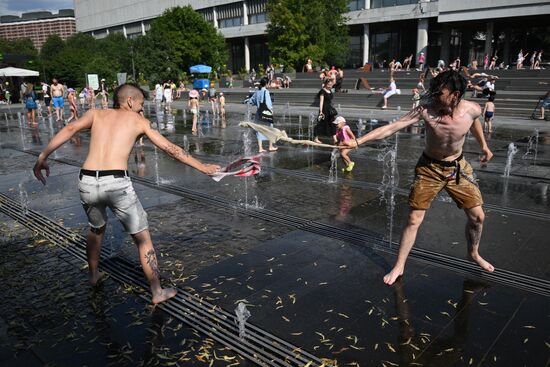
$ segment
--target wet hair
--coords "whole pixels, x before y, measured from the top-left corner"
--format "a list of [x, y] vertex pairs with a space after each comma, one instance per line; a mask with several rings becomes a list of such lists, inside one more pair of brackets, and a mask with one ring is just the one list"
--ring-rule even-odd
[[268, 79], [266, 77], [262, 77], [264, 78], [261, 78], [260, 83], [260, 87], [265, 87], [268, 83]]
[[142, 97], [145, 101], [148, 97], [147, 93], [143, 90], [136, 84], [132, 83], [126, 83], [119, 86], [114, 90], [113, 99], [113, 109], [119, 109], [124, 101], [129, 97], [135, 98]]
[[451, 94], [459, 91], [458, 99], [455, 105], [450, 107], [453, 112], [454, 110], [466, 92], [467, 84], [467, 79], [455, 70], [450, 69], [440, 73], [431, 80], [429, 89], [421, 96], [420, 104], [419, 108], [424, 108], [438, 104], [438, 98], [442, 93], [442, 89], [448, 89]]

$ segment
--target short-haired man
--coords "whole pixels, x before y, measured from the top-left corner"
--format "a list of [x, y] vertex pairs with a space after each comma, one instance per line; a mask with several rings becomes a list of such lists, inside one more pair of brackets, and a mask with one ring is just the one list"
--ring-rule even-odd
[[464, 159], [462, 149], [467, 134], [470, 130], [482, 149], [481, 161], [485, 162], [491, 159], [493, 155], [486, 143], [480, 121], [481, 109], [477, 103], [463, 100], [467, 82], [457, 71], [448, 70], [437, 75], [431, 82], [430, 88], [418, 107], [391, 124], [376, 129], [356, 141], [352, 141], [347, 145], [354, 146], [373, 140], [383, 139], [423, 119], [426, 127], [426, 142], [424, 150], [415, 169], [415, 177], [409, 197], [410, 210], [407, 224], [403, 231], [397, 260], [392, 270], [384, 278], [385, 284], [392, 285], [403, 273], [406, 260], [414, 244], [418, 230], [432, 201], [442, 189], [446, 189], [459, 208], [463, 208], [467, 217], [466, 233], [469, 255], [481, 268], [489, 272], [494, 271], [494, 267], [480, 256], [478, 250], [481, 237], [484, 219], [481, 194], [473, 175], [472, 166]]
[[46, 183], [42, 170], [49, 176], [49, 168], [46, 161], [47, 157], [80, 130], [89, 129], [91, 133], [89, 152], [80, 172], [79, 179], [80, 196], [90, 224], [90, 228], [87, 238], [87, 256], [91, 284], [95, 285], [101, 276], [98, 269], [101, 244], [106, 226], [106, 207], [109, 207], [131, 235], [138, 248], [141, 265], [152, 290], [152, 300], [154, 304], [165, 301], [177, 294], [175, 289], [161, 287], [157, 259], [148, 228], [147, 216], [133, 189], [127, 170], [128, 159], [135, 142], [140, 136], [145, 135], [157, 146], [174, 158], [206, 174], [212, 174], [218, 170], [219, 166], [203, 164], [166, 139], [158, 131], [151, 129], [149, 121], [140, 115], [145, 99], [143, 91], [136, 86], [125, 83], [114, 92], [114, 109], [90, 110], [81, 118], [63, 128], [51, 141], [39, 156], [34, 167], [34, 174], [42, 183]]
[[64, 93], [64, 86], [58, 82], [58, 80], [54, 78], [50, 87], [52, 95], [52, 100], [54, 107], [56, 115], [56, 121], [63, 121], [63, 115], [64, 101], [63, 97]]

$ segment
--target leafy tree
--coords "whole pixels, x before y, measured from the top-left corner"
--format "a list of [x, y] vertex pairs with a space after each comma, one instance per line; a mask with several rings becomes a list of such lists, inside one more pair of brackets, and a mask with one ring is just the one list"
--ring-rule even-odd
[[32, 57], [37, 56], [38, 53], [31, 39], [27, 38], [23, 38], [11, 40], [0, 38], [0, 52], [5, 53], [11, 53], [30, 56]]
[[349, 40], [348, 29], [345, 23], [346, 19], [343, 14], [347, 12], [348, 0], [269, 0], [267, 5], [268, 15], [270, 22], [267, 27], [268, 40], [271, 53], [276, 62], [293, 66], [299, 70], [309, 57], [317, 62], [325, 62], [331, 65], [344, 65], [349, 51]]
[[[146, 37], [151, 37], [153, 40], [162, 42], [162, 46], [168, 48], [153, 56], [151, 59], [156, 61], [164, 52], [168, 52], [172, 55], [166, 62], [175, 64], [178, 72], [187, 71], [190, 66], [201, 63], [209, 65], [216, 69], [220, 68], [227, 61], [227, 49], [223, 36], [217, 32], [213, 25], [208, 22], [197, 12], [190, 6], [172, 8], [164, 12], [162, 16], [154, 20], [151, 25], [151, 31]], [[153, 67], [151, 64], [147, 67]], [[172, 66], [168, 66], [172, 70]]]
[[40, 53], [40, 57], [42, 61], [46, 63], [50, 60], [54, 59], [66, 46], [65, 42], [57, 35], [50, 35], [46, 40], [42, 46]]

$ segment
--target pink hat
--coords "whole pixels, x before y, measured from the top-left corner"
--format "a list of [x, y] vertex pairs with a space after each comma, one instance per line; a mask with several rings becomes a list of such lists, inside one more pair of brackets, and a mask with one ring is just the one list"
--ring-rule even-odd
[[189, 92], [189, 97], [192, 98], [198, 98], [199, 94], [197, 90], [194, 89]]

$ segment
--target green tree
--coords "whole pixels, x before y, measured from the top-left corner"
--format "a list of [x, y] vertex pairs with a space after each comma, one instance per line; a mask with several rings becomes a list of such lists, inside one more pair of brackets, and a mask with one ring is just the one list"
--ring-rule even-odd
[[[151, 37], [149, 44], [153, 40], [163, 42], [159, 45], [168, 49], [162, 50], [151, 58], [151, 61], [158, 61], [166, 51], [172, 55], [166, 61], [170, 64], [175, 64], [178, 73], [183, 71], [187, 71], [190, 66], [201, 63], [212, 66], [216, 70], [227, 62], [227, 49], [223, 36], [217, 32], [213, 25], [208, 22], [197, 12], [190, 6], [172, 8], [164, 12], [162, 16], [154, 20], [151, 25], [151, 31], [146, 37]], [[164, 67], [174, 71], [171, 66]], [[147, 66], [153, 68], [152, 64]], [[145, 57], [148, 55], [141, 55]]]
[[5, 53], [10, 53], [24, 55], [33, 57], [37, 56], [38, 53], [31, 39], [27, 38], [23, 38], [11, 40], [0, 38], [0, 52]]
[[347, 11], [348, 0], [269, 0], [267, 5], [268, 15], [270, 22], [267, 27], [269, 46], [271, 54], [276, 62], [292, 66], [299, 70], [309, 57], [316, 62], [325, 62], [331, 65], [344, 65], [349, 51], [349, 36], [344, 15]]
[[65, 42], [57, 35], [50, 35], [46, 40], [42, 46], [40, 53], [40, 57], [42, 61], [46, 63], [50, 60], [54, 59], [66, 46]]

